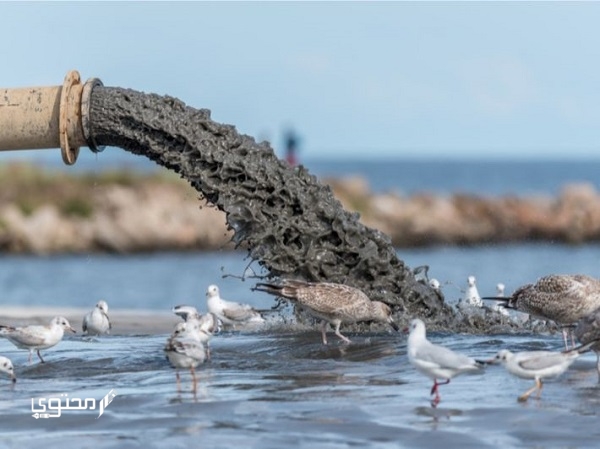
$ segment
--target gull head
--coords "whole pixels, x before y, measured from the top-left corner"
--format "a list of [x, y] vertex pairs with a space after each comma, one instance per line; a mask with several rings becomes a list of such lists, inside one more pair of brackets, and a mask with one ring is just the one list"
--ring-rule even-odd
[[215, 297], [219, 297], [219, 289], [217, 285], [212, 284], [207, 288], [206, 295], [209, 298]]
[[467, 279], [469, 287], [471, 287], [475, 286], [476, 282], [476, 278], [475, 277], [471, 275], [470, 277], [469, 275]]
[[58, 316], [54, 318], [53, 318], [51, 322], [51, 325], [59, 326], [60, 327], [64, 330], [74, 333], [76, 333], [75, 329], [72, 328], [72, 327], [67, 319], [63, 317]]
[[12, 363], [11, 360], [5, 357], [0, 357], [0, 372], [3, 372], [9, 375], [13, 383], [17, 382], [16, 381], [16, 377], [14, 372], [14, 368]]
[[410, 335], [419, 335], [423, 337], [421, 338], [425, 338], [426, 332], [425, 324], [424, 323], [421, 319], [416, 318], [410, 321], [409, 327], [404, 331], [408, 331]]
[[509, 350], [503, 349], [498, 352], [494, 357], [490, 359], [485, 361], [485, 363], [490, 364], [497, 364], [506, 363], [512, 354]]
[[496, 288], [498, 296], [503, 296], [505, 293], [505, 285], [502, 283], [498, 283], [496, 286]]
[[429, 285], [430, 287], [435, 290], [439, 290], [440, 288], [440, 283], [437, 279], [433, 278], [431, 280], [430, 278]]
[[372, 319], [378, 321], [387, 323], [396, 331], [400, 330], [398, 326], [393, 320], [391, 307], [384, 303], [379, 301], [372, 301], [370, 306], [371, 306]]
[[105, 314], [107, 314], [108, 310], [108, 306], [105, 300], [100, 300], [96, 305], [95, 307], [102, 311]]

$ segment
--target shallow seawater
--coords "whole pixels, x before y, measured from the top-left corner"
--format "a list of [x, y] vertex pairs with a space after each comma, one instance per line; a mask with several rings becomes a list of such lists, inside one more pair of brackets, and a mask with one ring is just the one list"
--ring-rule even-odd
[[[489, 366], [483, 374], [461, 376], [441, 388], [442, 401], [436, 409], [429, 404], [431, 382], [417, 373], [407, 361], [405, 334], [349, 335], [354, 343], [341, 345], [333, 335], [329, 346], [322, 346], [318, 331], [288, 332], [279, 330], [249, 333], [225, 332], [212, 339], [212, 359], [198, 369], [198, 393], [193, 397], [189, 372], [182, 370], [182, 393], [177, 394], [175, 374], [162, 353], [167, 335], [111, 336], [89, 340], [70, 336], [54, 348], [43, 352], [47, 363], [27, 365], [27, 352], [15, 348], [9, 343], [0, 339], [0, 351], [14, 361], [19, 381], [13, 386], [4, 377], [0, 381], [0, 447], [88, 447], [103, 448], [152, 447], [166, 441], [170, 447], [202, 447], [221, 448], [240, 447], [280, 448], [296, 447], [343, 448], [350, 447], [381, 448], [395, 447], [418, 448], [458, 447], [463, 448], [505, 447], [596, 447], [600, 433], [600, 392], [593, 353], [582, 356], [561, 378], [546, 382], [541, 399], [522, 404], [515, 399], [534, 383], [509, 376], [501, 366]], [[432, 334], [429, 339], [478, 358], [490, 358], [499, 348], [560, 350], [562, 343], [560, 336], [491, 336]], [[117, 395], [98, 418], [98, 410], [62, 410], [60, 418], [32, 418], [32, 399], [62, 397], [66, 406], [66, 398], [94, 398], [98, 401], [113, 389]]]

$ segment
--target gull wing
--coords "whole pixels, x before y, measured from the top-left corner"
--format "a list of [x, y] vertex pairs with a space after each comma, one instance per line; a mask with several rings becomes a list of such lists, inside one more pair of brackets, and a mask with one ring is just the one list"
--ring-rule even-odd
[[534, 354], [529, 356], [518, 362], [518, 365], [522, 368], [526, 370], [539, 370], [548, 368], [564, 364], [570, 358], [561, 353], [556, 353], [549, 352], [545, 353], [539, 354]]
[[35, 346], [43, 344], [46, 342], [46, 334], [48, 330], [47, 326], [34, 325], [32, 326], [22, 327], [14, 329], [5, 334], [7, 338], [17, 343], [29, 346]]
[[424, 345], [416, 350], [416, 357], [422, 361], [437, 365], [442, 368], [453, 369], [464, 369], [470, 367], [476, 368], [477, 366], [475, 360], [463, 354], [454, 351], [439, 345], [430, 344], [428, 345]]
[[223, 315], [227, 318], [234, 321], [243, 321], [248, 320], [260, 314], [249, 305], [237, 304], [230, 304], [222, 310]]

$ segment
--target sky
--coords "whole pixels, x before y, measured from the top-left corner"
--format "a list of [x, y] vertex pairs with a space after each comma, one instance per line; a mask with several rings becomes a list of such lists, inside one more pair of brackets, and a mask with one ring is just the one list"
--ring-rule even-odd
[[600, 151], [600, 2], [157, 2], [0, 2], [0, 88], [59, 85], [69, 69], [78, 69], [83, 79], [98, 77], [104, 84], [173, 96], [196, 108], [209, 108], [215, 121], [235, 125], [239, 131], [270, 142], [278, 153], [283, 154], [283, 131], [291, 126], [300, 137], [300, 156], [307, 158], [389, 159], [394, 158], [506, 158], [599, 159]]

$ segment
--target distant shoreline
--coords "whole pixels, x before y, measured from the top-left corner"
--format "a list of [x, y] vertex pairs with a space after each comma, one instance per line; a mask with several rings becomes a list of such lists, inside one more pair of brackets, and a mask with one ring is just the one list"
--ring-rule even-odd
[[[232, 233], [227, 227], [225, 214], [203, 201], [199, 193], [173, 173], [162, 171], [140, 172], [125, 169], [96, 172], [65, 172], [19, 163], [0, 165], [0, 254], [80, 254], [95, 253], [126, 254], [169, 251], [233, 250]], [[388, 235], [396, 248], [404, 248], [440, 245], [472, 245], [546, 241], [579, 244], [600, 241], [600, 195], [592, 184], [585, 183], [565, 185], [558, 195], [514, 196], [482, 196], [475, 194], [450, 194], [418, 193], [407, 196], [397, 192], [374, 193], [364, 177], [356, 176], [324, 179], [347, 210], [358, 212], [363, 223]]]

